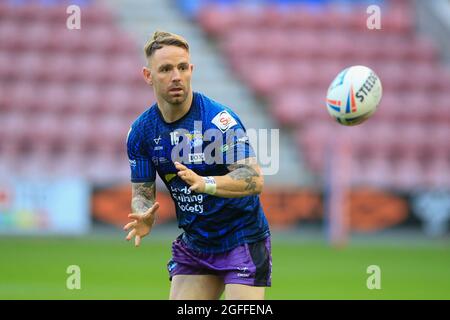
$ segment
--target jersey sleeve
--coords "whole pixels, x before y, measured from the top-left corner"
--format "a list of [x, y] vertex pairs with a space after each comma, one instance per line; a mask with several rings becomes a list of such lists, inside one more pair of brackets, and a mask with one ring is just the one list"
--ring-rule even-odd
[[128, 132], [127, 141], [127, 151], [131, 173], [131, 182], [135, 183], [146, 182], [151, 182], [155, 181], [156, 175], [156, 171], [147, 148], [146, 147], [146, 143], [138, 129], [132, 126]]
[[215, 116], [211, 122], [222, 131], [222, 140], [224, 143], [221, 148], [223, 160], [223, 164], [229, 165], [234, 163], [237, 161], [251, 157], [257, 157], [251, 145], [245, 128], [238, 116], [232, 112], [227, 110], [224, 110]]

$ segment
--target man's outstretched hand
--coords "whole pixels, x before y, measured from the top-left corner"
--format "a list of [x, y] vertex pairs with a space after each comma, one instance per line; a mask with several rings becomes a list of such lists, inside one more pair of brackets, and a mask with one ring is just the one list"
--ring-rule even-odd
[[187, 167], [182, 164], [178, 162], [174, 162], [175, 166], [177, 170], [179, 170], [177, 174], [180, 178], [190, 186], [189, 189], [190, 190], [195, 192], [200, 193], [204, 192], [205, 188], [205, 183], [202, 177], [197, 174], [192, 170], [188, 169]]
[[127, 242], [128, 241], [135, 237], [135, 245], [136, 247], [140, 245], [141, 239], [143, 237], [150, 233], [151, 230], [155, 221], [156, 211], [159, 207], [159, 203], [155, 202], [152, 207], [148, 209], [145, 213], [141, 214], [132, 213], [128, 215], [128, 219], [129, 218], [133, 220], [125, 225], [123, 229], [127, 231], [131, 229], [126, 238]]

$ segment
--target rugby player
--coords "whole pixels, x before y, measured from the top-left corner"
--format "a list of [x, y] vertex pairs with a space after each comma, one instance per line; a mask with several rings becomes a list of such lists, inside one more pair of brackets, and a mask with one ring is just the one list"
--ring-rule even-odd
[[153, 88], [157, 102], [140, 115], [132, 124], [127, 139], [127, 149], [131, 171], [132, 195], [130, 221], [123, 228], [128, 231], [127, 240], [135, 239], [135, 246], [140, 246], [141, 238], [149, 234], [155, 222], [159, 205], [156, 201], [155, 180], [157, 172], [169, 191], [175, 205], [178, 225], [183, 231], [172, 244], [172, 257], [167, 265], [171, 286], [169, 299], [219, 299], [224, 292], [225, 299], [264, 299], [265, 287], [270, 287], [272, 270], [270, 230], [258, 196], [263, 191], [264, 179], [244, 127], [238, 116], [229, 108], [198, 92], [193, 92], [191, 85], [193, 66], [190, 62], [189, 45], [183, 37], [172, 33], [156, 31], [147, 43], [144, 49], [148, 64], [143, 69], [143, 75], [147, 84]]

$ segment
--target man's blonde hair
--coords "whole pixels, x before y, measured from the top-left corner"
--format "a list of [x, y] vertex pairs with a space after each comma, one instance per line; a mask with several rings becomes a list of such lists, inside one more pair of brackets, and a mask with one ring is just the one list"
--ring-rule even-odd
[[187, 42], [183, 37], [173, 33], [161, 31], [157, 31], [153, 33], [152, 38], [148, 40], [144, 48], [144, 51], [147, 58], [151, 57], [156, 50], [160, 49], [164, 46], [171, 46], [169, 45], [180, 47], [186, 49], [189, 53], [189, 46]]

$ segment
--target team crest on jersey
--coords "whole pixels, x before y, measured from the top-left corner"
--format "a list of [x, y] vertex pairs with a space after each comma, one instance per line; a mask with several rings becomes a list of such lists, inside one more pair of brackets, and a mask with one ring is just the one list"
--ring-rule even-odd
[[220, 113], [215, 116], [212, 120], [212, 123], [218, 127], [222, 132], [223, 133], [229, 129], [230, 128], [237, 124], [236, 120], [226, 111], [221, 111]]

